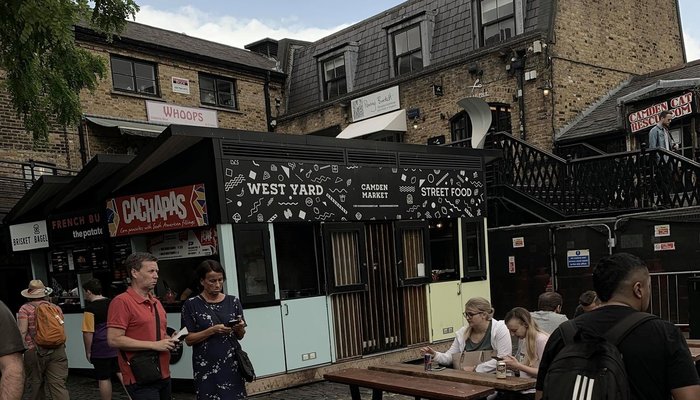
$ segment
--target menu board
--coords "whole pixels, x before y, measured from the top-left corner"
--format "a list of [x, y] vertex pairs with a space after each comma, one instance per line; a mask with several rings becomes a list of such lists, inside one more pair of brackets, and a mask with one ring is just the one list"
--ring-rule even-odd
[[97, 246], [76, 248], [73, 249], [73, 257], [75, 269], [79, 271], [89, 271], [97, 269], [105, 269], [109, 267], [106, 255], [105, 247], [101, 245]]
[[111, 255], [113, 271], [113, 278], [116, 280], [122, 280], [126, 278], [127, 274], [124, 266], [126, 259], [132, 252], [130, 240], [120, 240], [116, 239], [111, 241]]
[[62, 272], [69, 271], [71, 262], [70, 252], [66, 250], [61, 250], [59, 251], [53, 251], [50, 253], [49, 264], [49, 268], [50, 272]]
[[152, 236], [149, 241], [149, 252], [161, 260], [195, 257], [212, 255], [217, 253], [217, 240], [216, 231], [213, 227], [195, 230], [189, 230], [167, 233], [157, 234]]

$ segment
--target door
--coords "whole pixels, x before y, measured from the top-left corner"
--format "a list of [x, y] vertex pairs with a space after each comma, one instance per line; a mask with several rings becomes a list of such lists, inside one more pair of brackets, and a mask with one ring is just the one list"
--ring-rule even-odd
[[287, 370], [294, 370], [331, 362], [331, 347], [326, 297], [320, 296], [282, 301], [282, 319]]

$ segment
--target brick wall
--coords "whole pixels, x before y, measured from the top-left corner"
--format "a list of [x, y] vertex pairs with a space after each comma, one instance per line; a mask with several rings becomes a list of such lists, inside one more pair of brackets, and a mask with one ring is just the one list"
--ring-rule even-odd
[[[566, 0], [556, 2], [557, 10], [554, 31], [555, 42], [550, 45], [552, 83], [554, 87], [554, 119], [552, 123], [556, 129], [561, 129], [612, 89], [635, 74], [642, 74], [678, 65], [684, 62], [676, 4], [676, 0], [649, 0], [589, 1]], [[535, 134], [532, 139], [543, 143], [548, 141]]]
[[[267, 125], [264, 94], [264, 79], [236, 73], [231, 71], [195, 64], [187, 64], [156, 55], [140, 54], [87, 43], [80, 43], [83, 47], [87, 48], [104, 59], [109, 66], [110, 54], [119, 55], [139, 60], [157, 63], [158, 82], [160, 95], [154, 97], [114, 91], [110, 71], [93, 93], [86, 91], [80, 95], [84, 114], [140, 121], [147, 121], [146, 101], [161, 101], [186, 107], [201, 108], [210, 108], [216, 110], [219, 128], [224, 128], [257, 131], [267, 131]], [[232, 110], [202, 106], [199, 100], [199, 72], [234, 79], [236, 86], [236, 99], [238, 103], [238, 110]], [[111, 153], [126, 153], [127, 147], [139, 147], [144, 139], [115, 137], [113, 133], [98, 129], [90, 129], [90, 152], [88, 158], [100, 152]], [[188, 78], [190, 85], [190, 95], [172, 92], [171, 77]], [[271, 107], [274, 116], [274, 97], [281, 97], [279, 84], [270, 84]]]

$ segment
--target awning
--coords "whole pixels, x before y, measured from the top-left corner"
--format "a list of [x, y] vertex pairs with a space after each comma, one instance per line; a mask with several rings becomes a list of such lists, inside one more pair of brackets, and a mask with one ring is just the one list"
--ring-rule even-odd
[[617, 98], [617, 104], [620, 105], [645, 100], [649, 98], [661, 96], [665, 94], [677, 92], [681, 90], [693, 88], [700, 86], [700, 79], [696, 78], [691, 78], [687, 79], [661, 80], [621, 97]]
[[404, 109], [397, 111], [349, 124], [336, 138], [349, 139], [361, 137], [370, 134], [384, 131], [393, 132], [406, 132], [407, 128], [406, 119], [406, 113]]
[[85, 119], [90, 122], [99, 126], [109, 128], [116, 128], [122, 133], [120, 134], [149, 137], [157, 137], [168, 126], [164, 125], [152, 124], [148, 123], [113, 119], [89, 116], [86, 116]]

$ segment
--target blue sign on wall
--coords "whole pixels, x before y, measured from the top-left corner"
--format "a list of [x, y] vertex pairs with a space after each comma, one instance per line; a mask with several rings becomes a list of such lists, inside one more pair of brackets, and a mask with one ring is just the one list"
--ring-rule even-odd
[[567, 251], [567, 268], [586, 268], [590, 267], [590, 254], [588, 249], [583, 249], [581, 250], [571, 250]]

